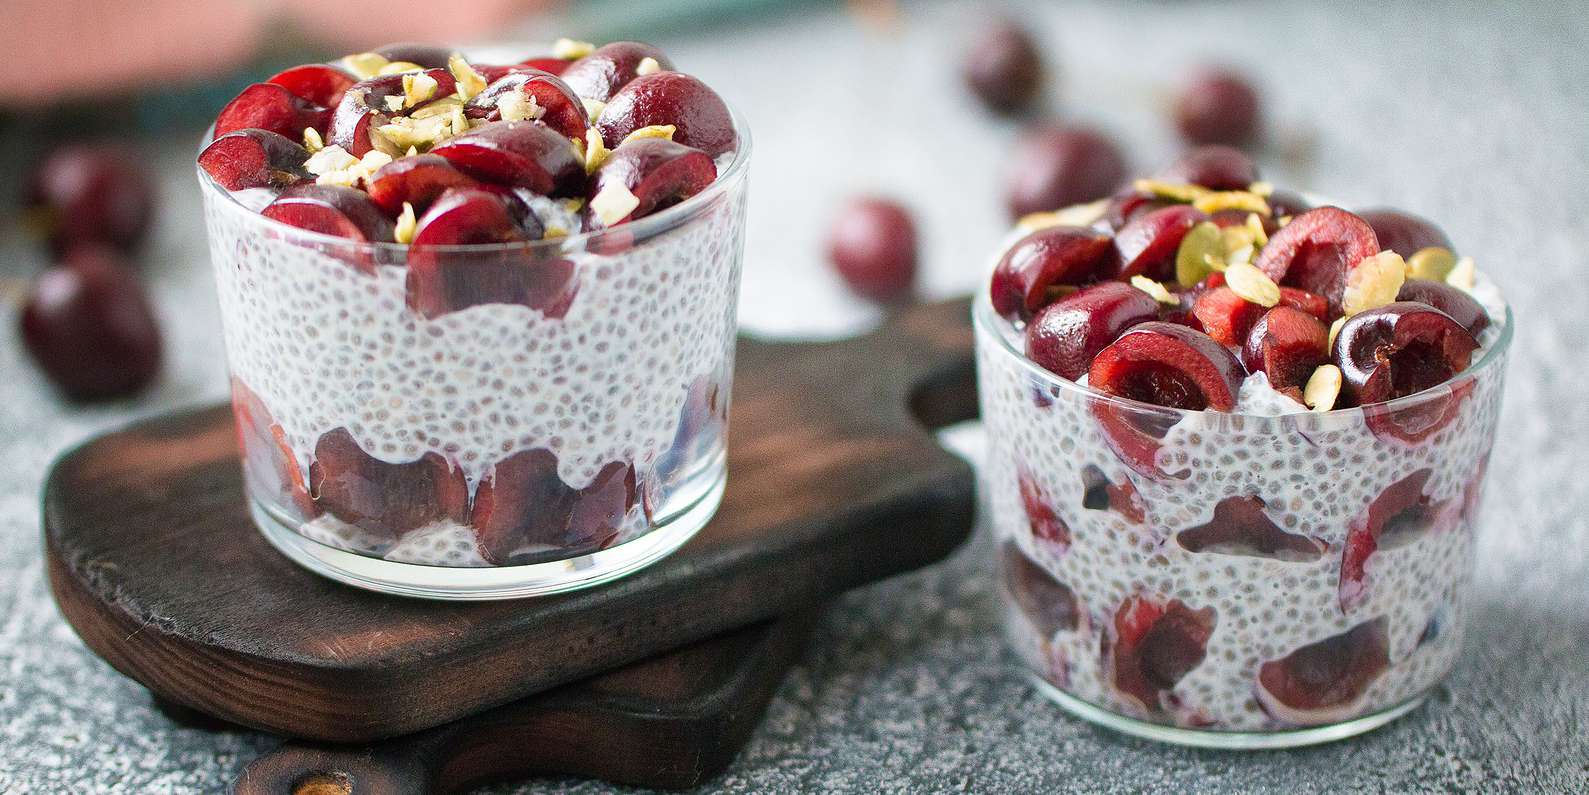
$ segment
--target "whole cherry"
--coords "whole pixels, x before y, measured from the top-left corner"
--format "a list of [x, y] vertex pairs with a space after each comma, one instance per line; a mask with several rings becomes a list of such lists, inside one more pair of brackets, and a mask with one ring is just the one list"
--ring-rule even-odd
[[36, 363], [70, 400], [91, 401], [123, 397], [135, 393], [152, 381], [160, 367], [162, 347], [158, 324], [141, 286], [115, 251], [95, 246], [79, 246], [70, 252], [63, 264], [47, 269], [36, 278], [25, 301], [20, 318], [22, 341]]
[[672, 141], [695, 148], [715, 157], [734, 148], [736, 137], [732, 117], [724, 101], [705, 83], [694, 77], [680, 72], [665, 71], [640, 76], [631, 81], [610, 98], [595, 123], [608, 147], [615, 148], [631, 133], [643, 127], [669, 125], [675, 127]]
[[1194, 144], [1221, 144], [1239, 146], [1255, 142], [1261, 128], [1261, 104], [1256, 89], [1240, 74], [1230, 69], [1210, 68], [1199, 72], [1182, 88], [1175, 101], [1174, 115], [1177, 128], [1185, 139]]
[[1028, 357], [1041, 366], [1067, 379], [1076, 380], [1086, 375], [1095, 355], [1132, 326], [1158, 318], [1158, 302], [1145, 292], [1122, 282], [1104, 282], [1078, 291], [1041, 309], [1026, 328], [1026, 349]]
[[1078, 126], [1041, 125], [1026, 129], [1016, 143], [1007, 178], [1006, 202], [1011, 216], [1017, 218], [1031, 213], [1048, 211], [1109, 196], [1124, 181], [1127, 171], [1124, 158], [1113, 141], [1097, 130]]
[[24, 203], [27, 209], [29, 225], [38, 231], [57, 255], [78, 244], [102, 244], [126, 253], [136, 249], [147, 234], [155, 205], [154, 194], [147, 176], [137, 164], [142, 161], [117, 147], [105, 145], [66, 145], [51, 152], [31, 175], [26, 186]]
[[963, 76], [968, 87], [985, 106], [998, 113], [1014, 114], [1030, 110], [1040, 95], [1045, 79], [1045, 66], [1039, 48], [1027, 30], [1011, 20], [1000, 19], [987, 26], [977, 35], [967, 53], [963, 67]]
[[831, 229], [828, 245], [829, 260], [846, 283], [859, 295], [880, 302], [894, 301], [906, 296], [912, 291], [917, 268], [917, 231], [909, 212], [897, 202], [877, 197], [861, 197], [850, 200], [842, 207]]

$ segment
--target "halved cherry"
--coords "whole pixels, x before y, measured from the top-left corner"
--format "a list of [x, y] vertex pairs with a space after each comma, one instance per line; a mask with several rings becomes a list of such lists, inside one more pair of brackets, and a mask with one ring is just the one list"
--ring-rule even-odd
[[1243, 373], [1241, 365], [1230, 351], [1206, 334], [1184, 326], [1158, 321], [1134, 325], [1096, 355], [1088, 374], [1089, 386], [1109, 394], [1161, 406], [1196, 411], [1208, 409], [1227, 411], [1234, 408]]
[[283, 428], [275, 422], [261, 399], [240, 380], [232, 378], [232, 404], [240, 454], [246, 466], [246, 473], [257, 480], [256, 488], [294, 507], [305, 520], [321, 513], [309, 493], [307, 482]]
[[[710, 186], [717, 176], [716, 165], [707, 153], [663, 138], [642, 138], [624, 143], [613, 150], [591, 179], [587, 191], [588, 223], [593, 227], [610, 227], [643, 217], [681, 202]], [[611, 205], [617, 209], [607, 211], [604, 196], [621, 195], [625, 193], [634, 199], [631, 203]], [[629, 211], [619, 216], [618, 211], [629, 205]]]
[[252, 188], [283, 188], [312, 178], [303, 167], [309, 156], [308, 152], [294, 140], [267, 130], [249, 128], [228, 133], [216, 138], [198, 156], [198, 164], [225, 190], [240, 190]]
[[669, 448], [657, 461], [654, 471], [664, 486], [672, 486], [686, 471], [686, 467], [698, 459], [700, 450], [712, 449], [712, 445], [720, 443], [727, 418], [727, 401], [721, 399], [719, 383], [714, 376], [702, 376], [695, 379], [686, 390], [686, 399], [680, 412], [679, 423]]
[[1117, 145], [1102, 132], [1082, 126], [1038, 125], [1023, 131], [1010, 158], [1006, 197], [1007, 207], [1014, 218], [1037, 212], [1045, 212], [1071, 205], [1107, 197], [1120, 186], [1126, 176], [1126, 163]]
[[1382, 250], [1394, 251], [1407, 257], [1424, 248], [1439, 247], [1455, 252], [1453, 244], [1447, 235], [1431, 221], [1420, 216], [1390, 208], [1373, 208], [1357, 214], [1372, 227]]
[[448, 65], [449, 59], [455, 51], [446, 47], [420, 42], [394, 42], [379, 47], [372, 51], [390, 61], [411, 63], [429, 69], [445, 69]]
[[356, 77], [339, 67], [328, 64], [306, 64], [287, 69], [272, 76], [266, 82], [281, 86], [297, 97], [325, 108], [336, 107], [345, 91], [357, 82]]
[[471, 517], [482, 556], [499, 566], [532, 561], [549, 553], [566, 554], [567, 550], [600, 548], [610, 542], [621, 528], [622, 519], [637, 498], [633, 468], [621, 462], [608, 463], [585, 489], [573, 490], [559, 477], [557, 456], [542, 448], [518, 452], [497, 463], [478, 488]]
[[[408, 306], [428, 319], [484, 304], [519, 304], [539, 311], [549, 317], [562, 317], [571, 306], [576, 287], [574, 264], [562, 258], [548, 258], [527, 247], [504, 245], [537, 239], [541, 230], [533, 216], [521, 219], [498, 194], [482, 189], [454, 188], [442, 194], [419, 221], [409, 251], [406, 287]], [[459, 249], [453, 247], [497, 243], [485, 249]]]
[[501, 119], [499, 104], [506, 95], [516, 94], [534, 102], [543, 112], [537, 119], [566, 137], [583, 140], [590, 120], [583, 104], [571, 88], [553, 74], [535, 69], [515, 68], [494, 80], [465, 105], [466, 116], [496, 121]]
[[1280, 720], [1297, 725], [1318, 725], [1334, 723], [1356, 717], [1360, 706], [1359, 701], [1372, 683], [1390, 667], [1387, 618], [1378, 617], [1357, 625], [1347, 631], [1298, 648], [1278, 659], [1265, 662], [1259, 667], [1255, 688], [1258, 701], [1267, 713]]
[[1205, 333], [1221, 344], [1229, 346], [1241, 345], [1253, 327], [1266, 312], [1263, 306], [1247, 301], [1226, 286], [1217, 286], [1197, 294], [1192, 311]]
[[1361, 218], [1337, 207], [1323, 206], [1299, 214], [1272, 236], [1253, 264], [1278, 284], [1297, 287], [1325, 298], [1329, 303], [1332, 312], [1339, 312], [1348, 270], [1381, 249], [1371, 226]]
[[1158, 302], [1144, 291], [1121, 282], [1104, 282], [1083, 289], [1042, 308], [1027, 326], [1025, 333], [1027, 355], [1037, 364], [1067, 379], [1076, 380], [1086, 375], [1095, 355], [1131, 326], [1156, 319], [1158, 315]]
[[1135, 525], [1145, 521], [1147, 507], [1129, 475], [1119, 483], [1111, 483], [1102, 470], [1094, 465], [1088, 465], [1082, 470], [1083, 488], [1083, 507], [1092, 510], [1113, 510]]
[[[385, 102], [388, 97], [403, 95], [404, 74], [391, 74], [374, 77], [357, 83], [346, 90], [331, 116], [327, 142], [340, 146], [355, 157], [361, 157], [373, 148], [370, 136], [371, 128], [382, 123], [393, 114]], [[448, 96], [456, 91], [456, 80], [448, 70], [443, 68], [431, 68], [422, 73], [437, 82], [431, 101]], [[413, 107], [402, 112], [412, 112]]]
[[1170, 206], [1175, 203], [1152, 195], [1132, 190], [1125, 190], [1115, 194], [1109, 201], [1105, 210], [1104, 217], [1109, 229], [1118, 230], [1139, 216], [1151, 211]]
[[1212, 553], [1261, 557], [1293, 562], [1319, 560], [1324, 554], [1328, 546], [1319, 539], [1286, 531], [1267, 515], [1267, 502], [1256, 495], [1227, 497], [1216, 503], [1211, 521], [1179, 531], [1175, 537], [1181, 547], [1193, 553]]
[[1281, 286], [1280, 291], [1280, 305], [1296, 308], [1322, 321], [1328, 322], [1330, 318], [1330, 310], [1328, 302], [1323, 296], [1317, 295], [1295, 287]]
[[642, 76], [630, 82], [610, 98], [595, 123], [608, 147], [616, 147], [630, 132], [647, 126], [672, 125], [677, 128], [672, 137], [675, 142], [701, 150], [713, 158], [734, 148], [736, 137], [731, 116], [725, 103], [711, 88], [695, 77], [679, 72], [664, 71]]
[[547, 126], [533, 122], [503, 122], [489, 125], [445, 141], [433, 149], [433, 153], [445, 158], [460, 170], [478, 179], [504, 186], [525, 188], [537, 194], [556, 196], [574, 196], [585, 182], [584, 168], [569, 139]]
[[672, 70], [672, 64], [662, 51], [651, 45], [632, 41], [620, 41], [606, 44], [568, 65], [561, 75], [565, 82], [581, 97], [606, 103], [621, 89], [639, 76], [638, 69], [646, 57], [655, 60], [662, 70]]
[[1249, 372], [1264, 372], [1273, 388], [1302, 403], [1302, 387], [1318, 366], [1328, 361], [1328, 329], [1322, 321], [1307, 312], [1289, 306], [1279, 305], [1267, 311], [1252, 327], [1242, 348], [1242, 361]]
[[1440, 310], [1451, 317], [1476, 337], [1489, 325], [1490, 319], [1483, 305], [1462, 289], [1439, 281], [1412, 278], [1405, 281], [1397, 296], [1397, 301], [1411, 301], [1426, 304]]
[[407, 202], [421, 213], [444, 192], [452, 188], [472, 188], [481, 185], [478, 181], [453, 167], [447, 159], [434, 153], [400, 158], [378, 169], [368, 181], [367, 191], [371, 199], [387, 213], [394, 216], [401, 212], [403, 203]]
[[549, 73], [560, 77], [574, 62], [573, 60], [551, 57], [526, 58], [513, 66], [518, 67], [535, 69]]
[[338, 428], [323, 435], [317, 441], [309, 479], [310, 491], [318, 507], [349, 523], [373, 532], [399, 535], [437, 521], [463, 522], [468, 518], [469, 504], [468, 486], [463, 472], [437, 453], [427, 453], [412, 461], [393, 463], [377, 459], [365, 452], [346, 429]]
[[1081, 625], [1081, 607], [1072, 589], [1056, 579], [1046, 570], [1026, 556], [1014, 542], [1005, 542], [1001, 549], [1004, 588], [1012, 603], [1032, 625], [1037, 634], [1046, 641], [1061, 631], [1073, 631]]
[[1070, 548], [1071, 534], [1069, 527], [1048, 502], [1040, 487], [1030, 473], [1022, 471], [1018, 474], [1018, 486], [1024, 511], [1027, 517], [1029, 529], [1034, 538], [1054, 545], [1061, 554]]
[[1374, 404], [1413, 394], [1446, 382], [1467, 367], [1479, 343], [1470, 332], [1450, 316], [1426, 303], [1399, 301], [1349, 317], [1337, 335], [1332, 355], [1343, 376], [1342, 395], [1354, 405]]
[[1190, 229], [1207, 218], [1204, 213], [1188, 205], [1177, 204], [1146, 212], [1127, 222], [1115, 236], [1114, 243], [1120, 262], [1118, 278], [1126, 279], [1139, 274], [1160, 281], [1173, 279], [1176, 253], [1182, 240]]
[[625, 517], [637, 498], [636, 478], [634, 468], [623, 462], [609, 462], [597, 474], [589, 485], [575, 493], [566, 523], [556, 541], [564, 550], [593, 550], [608, 547], [622, 530]]
[[1343, 612], [1352, 610], [1367, 597], [1366, 562], [1379, 549], [1405, 545], [1426, 532], [1438, 510], [1424, 490], [1432, 474], [1431, 469], [1420, 469], [1386, 487], [1368, 506], [1365, 514], [1353, 520], [1344, 543], [1338, 585], [1338, 599]]
[[320, 233], [362, 242], [393, 242], [394, 224], [363, 191], [347, 187], [301, 183], [288, 188], [261, 211], [264, 216], [290, 225]]
[[1259, 179], [1258, 169], [1252, 158], [1240, 150], [1233, 147], [1221, 145], [1209, 145], [1195, 148], [1185, 153], [1173, 164], [1159, 173], [1157, 178], [1166, 182], [1192, 184], [1219, 191], [1247, 190], [1250, 185]]
[[276, 133], [292, 139], [298, 139], [307, 127], [324, 130], [330, 117], [329, 109], [298, 97], [282, 86], [270, 83], [256, 83], [246, 88], [220, 111], [215, 120], [214, 135], [219, 136], [241, 129], [256, 128]]
[[1050, 302], [1049, 288], [1064, 285], [1079, 285], [1094, 281], [1106, 270], [1112, 270], [1113, 249], [1109, 235], [1089, 228], [1060, 226], [1035, 231], [1018, 241], [1007, 250], [996, 267], [990, 282], [990, 297], [995, 310], [1006, 317], [1026, 316]]
[[1164, 602], [1139, 594], [1127, 598], [1116, 610], [1104, 650], [1105, 665], [1109, 680], [1120, 693], [1136, 701], [1144, 709], [1155, 713], [1163, 708], [1161, 697], [1204, 660], [1208, 643], [1217, 622], [1214, 608], [1193, 609], [1177, 598]]

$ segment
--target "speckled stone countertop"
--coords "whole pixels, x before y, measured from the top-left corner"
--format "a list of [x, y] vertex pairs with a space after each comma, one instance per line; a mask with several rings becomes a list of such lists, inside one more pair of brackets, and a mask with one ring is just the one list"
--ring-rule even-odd
[[[1174, 152], [1162, 111], [1166, 79], [1194, 60], [1217, 56], [1262, 75], [1280, 143], [1263, 157], [1267, 177], [1355, 204], [1393, 204], [1434, 217], [1507, 290], [1521, 319], [1483, 516], [1472, 626], [1458, 671], [1428, 704], [1401, 721], [1364, 738], [1309, 750], [1245, 754], [1181, 750], [1115, 736], [1061, 715], [1028, 686], [998, 635], [986, 540], [981, 537], [943, 566], [851, 593], [833, 608], [742, 758], [710, 788], [729, 792], [814, 791], [1358, 792], [1589, 791], [1589, 489], [1582, 469], [1589, 432], [1589, 76], [1589, 15], [1567, 3], [1470, 4], [1153, 3], [1046, 4], [1033, 15], [1062, 62], [1055, 112], [1113, 130], [1144, 169]], [[871, 311], [846, 297], [820, 263], [831, 197], [874, 188], [904, 197], [920, 213], [929, 292], [938, 297], [971, 290], [1004, 226], [996, 186], [1012, 131], [967, 106], [954, 73], [963, 29], [983, 12], [967, 5], [911, 5], [900, 31], [868, 32], [816, 7], [737, 33], [731, 49], [715, 36], [657, 41], [742, 108], [756, 134], [751, 226], [742, 318], [751, 330], [831, 336], [865, 326]], [[224, 371], [187, 139], [156, 150], [166, 208], [146, 259], [170, 346], [162, 385], [135, 403], [86, 410], [63, 408], [23, 358], [6, 308], [0, 345], [0, 545], [0, 792], [177, 793], [221, 791], [244, 764], [277, 742], [268, 736], [183, 729], [151, 709], [147, 693], [87, 652], [51, 605], [40, 562], [38, 494], [46, 464], [65, 447], [127, 418], [223, 397]], [[609, 791], [598, 781], [547, 780], [494, 787], [492, 793]], [[34, 255], [12, 239], [0, 246], [0, 273], [30, 273]], [[975, 454], [977, 430], [964, 427], [952, 435]]]

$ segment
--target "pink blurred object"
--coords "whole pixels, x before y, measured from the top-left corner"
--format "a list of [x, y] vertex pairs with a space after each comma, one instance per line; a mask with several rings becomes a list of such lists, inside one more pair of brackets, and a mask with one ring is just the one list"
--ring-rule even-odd
[[281, 11], [296, 18], [299, 29], [340, 51], [359, 51], [395, 41], [417, 41], [447, 43], [485, 37], [495, 28], [518, 17], [527, 10], [548, 5], [544, 0], [475, 0], [441, 5], [411, 0], [341, 0], [333, 4], [321, 0], [278, 0]]

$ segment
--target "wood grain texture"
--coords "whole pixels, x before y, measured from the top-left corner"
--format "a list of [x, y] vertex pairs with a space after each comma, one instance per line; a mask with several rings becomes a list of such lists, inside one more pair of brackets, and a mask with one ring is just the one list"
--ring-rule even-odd
[[973, 475], [968, 465], [939, 447], [917, 417], [939, 424], [973, 415], [971, 335], [966, 301], [906, 308], [869, 336], [818, 345], [740, 341], [729, 446], [730, 485], [717, 518], [670, 558], [616, 583], [570, 594], [508, 602], [449, 604], [392, 598], [343, 586], [299, 568], [275, 552], [254, 529], [244, 507], [229, 410], [222, 405], [149, 420], [87, 443], [58, 460], [45, 486], [44, 519], [50, 585], [63, 613], [91, 649], [162, 698], [241, 725], [315, 741], [356, 742], [409, 734], [815, 603], [844, 590], [940, 560], [967, 538], [973, 520]]

